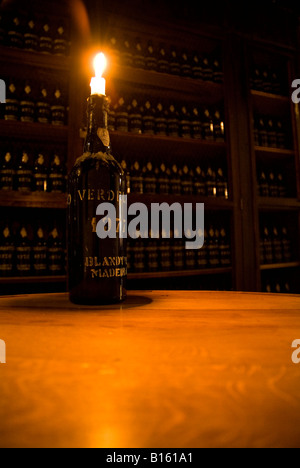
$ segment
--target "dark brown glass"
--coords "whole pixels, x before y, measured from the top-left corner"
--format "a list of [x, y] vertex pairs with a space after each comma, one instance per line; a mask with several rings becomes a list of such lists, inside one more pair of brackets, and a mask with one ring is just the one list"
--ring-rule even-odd
[[114, 158], [111, 153], [107, 124], [108, 105], [106, 97], [93, 95], [88, 100], [88, 127], [83, 156], [78, 158], [69, 176], [68, 190], [68, 275], [70, 300], [75, 304], [98, 305], [122, 302], [126, 297], [126, 281], [127, 271], [126, 240], [121, 238], [117, 229], [116, 239], [100, 239], [96, 232], [96, 224], [102, 218], [96, 216], [97, 207], [101, 203], [112, 203], [116, 210], [116, 217], [119, 218], [119, 205], [120, 195], [126, 195], [126, 176], [121, 166]]

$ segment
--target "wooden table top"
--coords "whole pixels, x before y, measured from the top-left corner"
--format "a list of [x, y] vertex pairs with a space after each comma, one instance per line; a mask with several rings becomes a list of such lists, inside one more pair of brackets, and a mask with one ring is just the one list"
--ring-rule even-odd
[[132, 292], [123, 306], [81, 307], [70, 304], [66, 294], [9, 297], [0, 299], [0, 339], [6, 343], [6, 364], [0, 364], [0, 447], [186, 448], [215, 447], [300, 447], [300, 365], [292, 363], [292, 343], [300, 337], [300, 296], [288, 296], [222, 292]]

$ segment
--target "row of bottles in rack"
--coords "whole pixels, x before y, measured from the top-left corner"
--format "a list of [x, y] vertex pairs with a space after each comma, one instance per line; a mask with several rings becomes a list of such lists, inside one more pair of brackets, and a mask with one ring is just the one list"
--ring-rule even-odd
[[5, 191], [15, 190], [21, 192], [41, 192], [64, 193], [66, 190], [66, 177], [67, 171], [60, 152], [54, 151], [50, 153], [42, 151], [31, 151], [24, 148], [12, 148], [8, 145], [7, 149], [0, 149], [0, 190]]
[[39, 15], [32, 12], [21, 14], [15, 11], [0, 11], [0, 45], [28, 50], [47, 54], [51, 54], [61, 56], [68, 56], [70, 51], [70, 38], [69, 27], [66, 21], [58, 18], [54, 19]]
[[162, 42], [156, 42], [151, 39], [144, 40], [139, 37], [119, 36], [115, 33], [111, 33], [108, 43], [110, 51], [114, 58], [115, 62], [124, 66], [128, 66], [153, 71], [208, 81], [219, 83], [223, 83], [223, 66], [219, 51], [215, 51], [211, 53], [201, 53], [195, 50], [190, 50], [187, 48], [177, 47], [173, 45], [170, 46]]
[[279, 149], [290, 149], [292, 145], [291, 140], [291, 125], [288, 118], [288, 122], [286, 119], [269, 116], [255, 115], [254, 120], [254, 134], [255, 146]]
[[51, 124], [57, 126], [62, 126], [67, 125], [68, 119], [68, 106], [66, 93], [61, 86], [57, 86], [37, 83], [33, 81], [12, 79], [3, 77], [6, 83], [7, 89], [6, 103], [1, 105], [0, 118], [9, 121], [17, 121], [34, 123]]
[[185, 247], [185, 239], [175, 239], [174, 233], [171, 233], [171, 239], [152, 239], [151, 236], [147, 239], [140, 237], [135, 240], [128, 240], [127, 245], [128, 271], [132, 273], [162, 272], [220, 268], [227, 268], [231, 266], [231, 245], [229, 232], [223, 225], [219, 225], [212, 223], [204, 233], [205, 241], [202, 249], [194, 250], [187, 250]]
[[212, 165], [205, 167], [198, 165], [184, 164], [182, 167], [175, 164], [169, 166], [163, 162], [158, 164], [149, 161], [142, 163], [136, 160], [131, 163], [122, 160], [121, 165], [127, 176], [127, 192], [138, 194], [181, 195], [192, 196], [229, 198], [228, 180], [225, 172], [222, 166], [218, 166]]
[[0, 276], [4, 277], [41, 276], [48, 276], [64, 275], [66, 271], [65, 267], [66, 263], [66, 244], [64, 236], [55, 225], [48, 229], [40, 223], [33, 227], [26, 224], [19, 224], [16, 226], [11, 222], [2, 225], [0, 233]]
[[220, 107], [201, 107], [196, 105], [192, 106], [185, 103], [169, 102], [162, 100], [149, 99], [146, 97], [139, 97], [122, 96], [117, 98], [110, 97], [110, 106], [108, 120], [109, 130], [139, 134], [199, 139], [203, 139], [207, 141], [225, 142], [225, 122], [223, 109]]
[[275, 264], [288, 263], [293, 260], [292, 243], [290, 234], [286, 226], [279, 227], [275, 224], [271, 225], [265, 224], [263, 228], [261, 233], [260, 250], [260, 259], [261, 265], [268, 265]]

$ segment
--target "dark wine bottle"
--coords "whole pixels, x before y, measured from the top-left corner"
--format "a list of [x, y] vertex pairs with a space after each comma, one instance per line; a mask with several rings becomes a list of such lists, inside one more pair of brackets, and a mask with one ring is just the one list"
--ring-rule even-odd
[[16, 173], [16, 189], [21, 192], [30, 192], [32, 189], [32, 167], [30, 159], [28, 152], [25, 150], [21, 153]]
[[36, 19], [33, 13], [29, 13], [29, 14], [26, 20], [24, 34], [24, 47], [26, 50], [35, 51], [37, 50], [39, 42]]
[[18, 93], [17, 84], [14, 80], [10, 80], [8, 83], [7, 88], [7, 94], [5, 107], [4, 114], [4, 119], [6, 120], [13, 121], [17, 121], [19, 118], [19, 113], [20, 103]]
[[22, 20], [21, 16], [17, 14], [11, 13], [8, 17], [8, 26], [6, 40], [6, 44], [11, 47], [23, 48], [23, 29]]
[[38, 50], [42, 53], [46, 54], [50, 54], [52, 53], [53, 43], [52, 31], [50, 22], [49, 22], [48, 18], [45, 17], [42, 21], [39, 36], [40, 34], [39, 41]]
[[[120, 197], [126, 195], [126, 179], [123, 169], [111, 154], [110, 141], [107, 125], [108, 104], [105, 96], [91, 95], [88, 100], [88, 128], [83, 155], [77, 159], [69, 176], [68, 211], [68, 268], [70, 299], [73, 303], [96, 305], [121, 302], [126, 298], [126, 292], [125, 285], [127, 273], [126, 241], [119, 228], [124, 215]], [[97, 213], [97, 207], [103, 201], [111, 207], [111, 212], [98, 222]]]
[[13, 275], [15, 248], [12, 232], [9, 224], [5, 224], [0, 232], [0, 277], [8, 277]]
[[54, 93], [51, 108], [51, 121], [52, 125], [59, 126], [64, 126], [66, 122], [66, 109], [61, 90], [58, 86]]
[[47, 170], [45, 162], [45, 158], [43, 154], [39, 153], [35, 161], [34, 167], [33, 170], [33, 189], [34, 191], [43, 192], [47, 192], [48, 178]]
[[137, 68], [141, 68], [144, 69], [145, 67], [145, 54], [143, 48], [142, 42], [140, 38], [136, 38], [133, 51], [133, 66]]
[[48, 124], [50, 121], [50, 106], [47, 87], [43, 84], [42, 84], [40, 88], [40, 93], [36, 103], [36, 116], [37, 122], [42, 123]]
[[63, 243], [58, 231], [56, 225], [49, 234], [47, 245], [48, 252], [47, 253], [47, 258], [48, 270], [50, 275], [55, 276], [61, 275], [65, 273], [65, 269], [64, 252]]
[[0, 162], [0, 190], [5, 190], [9, 191], [13, 190], [14, 186], [14, 173], [15, 175], [13, 156], [10, 151], [5, 151], [2, 156]]
[[58, 23], [56, 27], [55, 34], [53, 42], [53, 53], [56, 55], [63, 56], [67, 56], [69, 53], [69, 45], [68, 38], [67, 25], [63, 22], [65, 21], [62, 21]]
[[28, 81], [26, 81], [24, 86], [23, 93], [20, 104], [20, 120], [23, 122], [28, 122], [33, 123], [35, 119], [35, 100], [31, 83]]
[[32, 250], [31, 243], [28, 236], [28, 232], [25, 226], [21, 226], [21, 227], [18, 233], [16, 247], [16, 269], [18, 276], [29, 276], [31, 273], [31, 258]]
[[33, 273], [36, 275], [47, 275], [47, 243], [45, 238], [44, 229], [40, 226], [38, 226], [34, 234], [34, 238], [32, 251], [32, 259]]
[[49, 191], [53, 193], [65, 193], [66, 189], [66, 185], [65, 181], [66, 177], [65, 172], [66, 172], [64, 166], [63, 166], [61, 158], [58, 152], [55, 152], [52, 158], [50, 163], [49, 178]]

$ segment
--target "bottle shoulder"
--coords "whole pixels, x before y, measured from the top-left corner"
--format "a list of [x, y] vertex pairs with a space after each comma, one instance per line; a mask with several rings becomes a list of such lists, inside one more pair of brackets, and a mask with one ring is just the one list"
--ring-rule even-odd
[[101, 168], [105, 168], [111, 170], [118, 173], [123, 177], [125, 173], [119, 162], [113, 157], [111, 153], [107, 152], [100, 152], [94, 153], [86, 152], [76, 160], [71, 173], [75, 171], [75, 173], [78, 169], [87, 170], [92, 169], [101, 170]]

